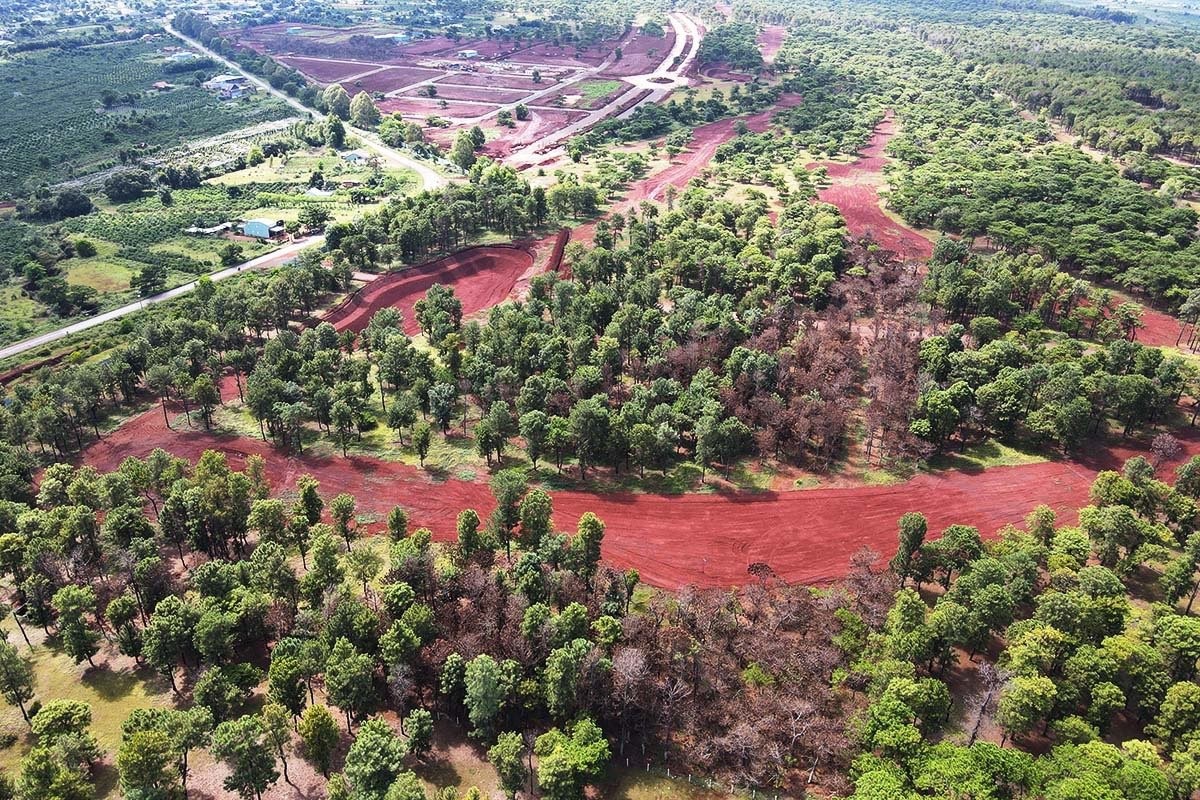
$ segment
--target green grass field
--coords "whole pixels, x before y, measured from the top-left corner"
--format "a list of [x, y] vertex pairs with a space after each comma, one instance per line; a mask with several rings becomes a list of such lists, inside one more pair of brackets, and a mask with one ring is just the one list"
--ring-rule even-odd
[[584, 108], [590, 108], [605, 96], [625, 86], [621, 81], [609, 79], [589, 79], [569, 87], [563, 91], [567, 95], [580, 95], [581, 99], [574, 105]]
[[[32, 656], [36, 683], [35, 701], [43, 703], [52, 699], [85, 701], [92, 709], [93, 721], [90, 730], [103, 750], [113, 753], [120, 744], [122, 723], [133, 708], [171, 705], [173, 700], [169, 685], [149, 669], [133, 670], [131, 661], [106, 647], [96, 656], [97, 668], [90, 668], [88, 664], [77, 665], [59, 649], [56, 639], [47, 640], [40, 629], [26, 627], [34, 646]], [[12, 770], [34, 742], [17, 708], [5, 705], [0, 710], [0, 732], [16, 736], [15, 744], [0, 751], [0, 769]], [[97, 797], [104, 797], [115, 789], [115, 772], [110, 768], [99, 771], [97, 778]], [[29, 651], [11, 618], [2, 625], [10, 640], [23, 654]]]
[[934, 470], [956, 470], [976, 471], [994, 467], [1015, 466], [1045, 462], [1049, 459], [1045, 455], [1029, 449], [1019, 449], [995, 440], [990, 440], [968, 447], [960, 452], [948, 452], [929, 459], [929, 469]]

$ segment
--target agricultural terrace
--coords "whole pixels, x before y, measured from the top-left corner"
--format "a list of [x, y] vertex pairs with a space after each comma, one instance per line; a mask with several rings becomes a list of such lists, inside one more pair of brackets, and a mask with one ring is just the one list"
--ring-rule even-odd
[[[263, 95], [227, 102], [192, 84], [198, 74], [211, 75], [216, 69], [205, 61], [181, 73], [169, 59], [175, 39], [157, 35], [143, 41], [64, 50], [52, 49], [17, 55], [0, 63], [0, 82], [5, 88], [5, 124], [0, 132], [0, 194], [17, 195], [34, 186], [63, 180], [115, 165], [122, 151], [137, 150], [139, 155], [149, 155], [186, 139], [210, 136], [290, 115], [283, 103]], [[155, 91], [153, 84], [166, 81], [174, 88]]]

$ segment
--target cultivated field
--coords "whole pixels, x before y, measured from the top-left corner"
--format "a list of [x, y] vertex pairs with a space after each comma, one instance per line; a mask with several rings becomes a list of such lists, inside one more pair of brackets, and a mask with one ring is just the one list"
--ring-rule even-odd
[[[4, 125], [0, 132], [0, 193], [14, 193], [27, 183], [55, 182], [113, 165], [121, 149], [133, 148], [147, 154], [178, 144], [180, 140], [210, 136], [290, 115], [283, 103], [262, 95], [235, 101], [222, 101], [208, 91], [186, 84], [185, 76], [165, 72], [166, 57], [162, 48], [175, 40], [157, 36], [149, 41], [30, 53], [0, 62], [0, 81], [5, 87]], [[177, 85], [165, 93], [152, 91], [152, 83], [165, 80]], [[103, 104], [102, 92], [116, 98], [110, 105]]]

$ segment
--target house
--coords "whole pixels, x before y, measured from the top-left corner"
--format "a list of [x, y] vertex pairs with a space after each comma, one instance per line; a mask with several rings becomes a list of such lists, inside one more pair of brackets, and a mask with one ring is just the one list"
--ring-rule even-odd
[[236, 99], [246, 95], [256, 93], [256, 88], [247, 77], [233, 74], [218, 75], [202, 84], [205, 89], [217, 92], [222, 99]]
[[178, 63], [185, 63], [193, 61], [197, 58], [194, 53], [187, 51], [174, 53], [167, 58], [167, 62]]
[[269, 219], [253, 219], [242, 222], [242, 235], [262, 240], [269, 240], [282, 236], [285, 232], [285, 227], [281, 221]]
[[168, 91], [176, 87], [172, 84], [165, 81], [158, 81], [151, 85], [153, 89], [160, 92], [164, 91]]
[[348, 163], [357, 166], [367, 164], [373, 160], [373, 156], [364, 150], [358, 149], [343, 154], [342, 158]]
[[232, 222], [226, 222], [215, 226], [207, 227], [192, 226], [185, 229], [184, 233], [191, 235], [206, 236], [213, 236], [222, 234], [233, 229], [234, 225]]

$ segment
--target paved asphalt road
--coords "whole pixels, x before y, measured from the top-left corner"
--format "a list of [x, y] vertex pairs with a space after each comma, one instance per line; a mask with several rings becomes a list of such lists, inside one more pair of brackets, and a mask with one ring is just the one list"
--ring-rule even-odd
[[[193, 290], [199, 281], [193, 281], [174, 288], [69, 325], [5, 347], [0, 348], [0, 360], [55, 342], [69, 336], [126, 316], [158, 303], [181, 296]], [[242, 272], [273, 267], [291, 261], [304, 249], [322, 244], [324, 240], [323, 235], [297, 241], [272, 252], [239, 265], [219, 271], [206, 276], [213, 281], [219, 281]]]

